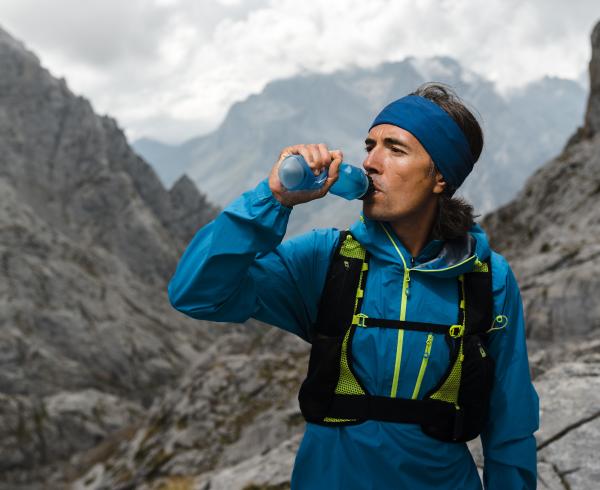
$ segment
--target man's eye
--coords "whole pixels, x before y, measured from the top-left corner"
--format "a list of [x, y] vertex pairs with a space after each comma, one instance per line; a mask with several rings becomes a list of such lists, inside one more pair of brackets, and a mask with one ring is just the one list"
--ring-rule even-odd
[[367, 153], [372, 149], [370, 147], [365, 147], [364, 149]]
[[396, 153], [404, 153], [402, 154], [406, 153], [402, 150], [398, 148], [392, 147], [392, 151]]

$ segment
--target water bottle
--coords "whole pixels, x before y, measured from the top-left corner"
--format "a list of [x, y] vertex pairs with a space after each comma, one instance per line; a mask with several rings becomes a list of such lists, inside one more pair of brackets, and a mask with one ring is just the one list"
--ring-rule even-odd
[[[324, 169], [319, 175], [314, 175], [312, 170], [309, 166], [304, 158], [300, 155], [293, 154], [285, 158], [281, 164], [279, 170], [279, 180], [288, 191], [319, 189], [324, 184], [328, 176], [328, 169]], [[330, 189], [329, 192], [349, 200], [356, 199], [363, 199], [372, 192], [373, 188], [372, 180], [359, 168], [343, 162], [339, 165], [339, 176], [337, 180]]]

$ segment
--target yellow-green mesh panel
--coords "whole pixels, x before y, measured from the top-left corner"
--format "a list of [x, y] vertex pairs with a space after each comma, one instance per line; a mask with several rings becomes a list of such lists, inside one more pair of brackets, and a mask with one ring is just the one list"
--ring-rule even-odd
[[[335, 390], [335, 394], [365, 395], [365, 393], [350, 370], [347, 355], [347, 351], [349, 336], [351, 328], [348, 328], [343, 341], [341, 350], [340, 367], [340, 376]], [[356, 419], [340, 419], [329, 417], [324, 418], [324, 422], [344, 422], [353, 421]]]
[[[347, 355], [347, 351], [349, 336], [351, 329], [348, 327], [342, 344], [340, 362], [340, 376], [335, 391], [336, 394], [346, 394], [365, 395], [365, 393], [350, 370]], [[359, 242], [354, 239], [351, 235], [347, 235], [340, 250], [340, 255], [351, 258], [360, 259], [364, 261], [366, 255], [365, 250]], [[329, 417], [325, 417], [323, 422], [351, 422], [357, 419], [341, 419]], [[358, 294], [364, 270], [361, 270], [359, 280], [359, 287], [355, 302], [354, 313], [356, 314], [358, 303]]]
[[457, 405], [461, 374], [462, 370], [463, 350], [463, 338], [461, 338], [458, 355], [449, 375], [440, 388], [436, 392], [432, 394], [430, 398], [443, 401]]
[[[349, 234], [345, 239], [340, 250], [340, 255], [351, 258], [360, 259], [364, 262], [366, 255], [365, 250], [359, 242], [357, 241]], [[359, 298], [360, 286], [362, 282], [364, 267], [362, 267], [359, 278], [356, 300], [355, 298], [354, 314], [356, 314], [358, 305]]]
[[362, 292], [363, 295], [364, 293], [365, 292], [360, 289], [360, 285], [362, 284], [363, 278], [363, 270], [361, 270], [359, 277], [358, 285], [356, 295], [354, 309], [354, 315], [358, 314], [357, 313], [359, 298], [359, 292]]
[[489, 272], [488, 266], [487, 263], [484, 262], [476, 261], [473, 270], [473, 272]]
[[364, 260], [365, 256], [365, 250], [359, 242], [354, 239], [351, 235], [347, 235], [346, 239], [344, 241], [340, 250], [340, 255], [351, 258], [362, 259]]
[[359, 420], [357, 419], [347, 419], [328, 417], [324, 417], [323, 422], [353, 422]]
[[364, 395], [365, 393], [351, 371], [349, 365], [347, 355], [348, 342], [351, 328], [348, 328], [345, 335], [342, 345], [340, 363], [340, 376], [335, 391], [336, 394], [349, 394]]

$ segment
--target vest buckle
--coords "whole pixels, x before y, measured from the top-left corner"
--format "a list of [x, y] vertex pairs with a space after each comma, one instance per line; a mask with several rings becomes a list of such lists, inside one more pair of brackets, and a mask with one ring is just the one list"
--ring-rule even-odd
[[465, 327], [464, 325], [451, 325], [449, 329], [449, 335], [453, 338], [455, 338], [462, 337], [464, 333]]
[[353, 324], [354, 324], [360, 327], [366, 327], [365, 321], [368, 317], [369, 316], [363, 313], [359, 313], [359, 314], [353, 316]]

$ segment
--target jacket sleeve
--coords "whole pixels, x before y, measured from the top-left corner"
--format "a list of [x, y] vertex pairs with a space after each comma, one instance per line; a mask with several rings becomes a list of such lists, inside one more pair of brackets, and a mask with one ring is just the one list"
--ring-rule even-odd
[[200, 229], [186, 248], [168, 285], [169, 300], [174, 308], [193, 318], [221, 322], [243, 322], [252, 317], [291, 332], [308, 341], [310, 334], [310, 327], [316, 319], [318, 302], [325, 279], [329, 259], [338, 235], [334, 229], [316, 230], [281, 243], [285, 233], [291, 209], [280, 204], [273, 195], [266, 179], [254, 189], [245, 193], [229, 205], [211, 222]]
[[486, 490], [528, 490], [535, 489], [537, 484], [536, 453], [536, 441], [533, 434], [539, 428], [539, 399], [531, 380], [526, 346], [523, 307], [519, 288], [515, 277], [509, 265], [503, 260], [507, 270], [502, 315], [506, 316], [506, 326], [489, 334], [488, 347], [490, 354], [495, 361], [495, 377], [490, 403], [489, 421], [481, 435], [484, 457], [484, 486]]

